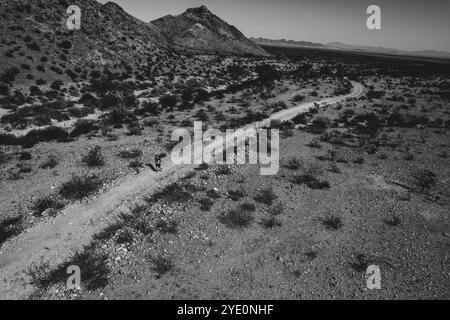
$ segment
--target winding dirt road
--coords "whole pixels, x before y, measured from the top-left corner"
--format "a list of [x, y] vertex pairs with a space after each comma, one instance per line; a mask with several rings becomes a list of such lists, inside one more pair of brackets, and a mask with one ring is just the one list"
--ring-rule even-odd
[[[114, 212], [123, 207], [125, 209], [139, 197], [151, 194], [157, 190], [178, 180], [188, 172], [193, 169], [192, 165], [175, 166], [169, 159], [163, 164], [164, 170], [158, 174], [149, 170], [135, 176], [126, 177], [88, 203], [76, 203], [69, 206], [57, 217], [34, 226], [13, 239], [4, 244], [0, 251], [0, 299], [25, 299], [35, 290], [30, 283], [26, 271], [31, 265], [48, 264], [48, 267], [53, 268], [67, 259], [77, 250], [90, 243], [94, 235], [106, 226], [114, 217]], [[307, 111], [315, 105], [312, 101], [292, 108], [284, 110], [274, 114], [267, 120], [263, 121], [260, 125], [272, 119], [283, 120], [288, 120], [303, 112]], [[364, 92], [364, 88], [360, 83], [352, 82], [353, 88], [351, 93], [347, 95], [329, 98], [314, 102], [322, 105], [338, 103], [351, 98], [359, 98]]]

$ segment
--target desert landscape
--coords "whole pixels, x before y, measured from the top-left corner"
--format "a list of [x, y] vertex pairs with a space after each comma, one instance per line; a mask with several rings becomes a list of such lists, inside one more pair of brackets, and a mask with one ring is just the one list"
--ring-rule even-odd
[[[0, 293], [0, 299], [67, 299], [71, 300], [166, 299], [450, 299], [450, 59], [420, 54], [373, 52], [313, 44], [288, 44], [261, 38], [252, 40], [202, 5], [149, 22], [140, 21], [113, 2], [102, 4], [93, 0], [5, 0], [0, 3]], [[195, 121], [202, 121], [203, 128], [224, 131], [264, 123], [264, 128], [279, 130], [279, 169], [276, 175], [260, 175], [260, 165], [213, 163], [174, 165], [170, 155], [177, 142], [170, 137], [177, 128], [193, 129]], [[67, 30], [67, 7], [77, 4], [82, 12], [80, 30]], [[376, 290], [367, 289], [367, 267], [377, 265], [381, 271], [382, 287]], [[68, 266], [77, 266], [81, 271], [81, 287], [67, 288]], [[162, 156], [162, 171], [153, 170], [155, 156]]]

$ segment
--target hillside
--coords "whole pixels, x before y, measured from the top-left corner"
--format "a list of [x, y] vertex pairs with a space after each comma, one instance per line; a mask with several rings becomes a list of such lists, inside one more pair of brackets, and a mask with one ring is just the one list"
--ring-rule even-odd
[[209, 11], [205, 5], [200, 7], [188, 9], [182, 14], [174, 16], [168, 15], [151, 22], [161, 28], [162, 32], [167, 36], [171, 44], [176, 48], [193, 52], [223, 53], [230, 54], [268, 55], [265, 51], [252, 41], [248, 39], [237, 29], [224, 21]]
[[[158, 56], [163, 60], [171, 60], [171, 55], [167, 53], [169, 47], [167, 41], [158, 28], [151, 24], [143, 22], [128, 14], [120, 7], [113, 3], [101, 4], [93, 0], [75, 0], [70, 2], [63, 0], [52, 0], [43, 2], [38, 0], [7, 0], [0, 3], [0, 28], [1, 32], [0, 61], [0, 69], [4, 70], [12, 66], [20, 67], [23, 71], [16, 80], [20, 81], [38, 79], [48, 80], [55, 77], [85, 78], [87, 70], [82, 67], [89, 66], [93, 68], [106, 65], [119, 71], [130, 70], [134, 67], [146, 65], [150, 58], [154, 59]], [[73, 4], [79, 5], [82, 11], [82, 17], [81, 30], [69, 31], [66, 26], [67, 7]]]

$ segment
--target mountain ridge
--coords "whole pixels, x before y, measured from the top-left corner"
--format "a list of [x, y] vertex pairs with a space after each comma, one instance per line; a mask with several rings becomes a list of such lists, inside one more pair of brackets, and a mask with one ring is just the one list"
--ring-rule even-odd
[[349, 44], [337, 41], [324, 44], [307, 41], [302, 41], [279, 39], [277, 40], [259, 37], [260, 38], [249, 38], [251, 39], [260, 45], [275, 45], [295, 47], [307, 47], [344, 50], [358, 51], [383, 54], [405, 55], [409, 55], [423, 57], [450, 59], [450, 52], [431, 50], [424, 50], [412, 51], [390, 48], [379, 46], [362, 46]]
[[169, 40], [174, 47], [185, 51], [202, 51], [210, 53], [243, 54], [248, 54], [258, 56], [268, 56], [269, 54], [252, 41], [244, 36], [236, 27], [230, 25], [220, 18], [212, 13], [205, 5], [194, 8], [190, 8], [178, 15], [167, 15], [150, 22], [159, 27]]

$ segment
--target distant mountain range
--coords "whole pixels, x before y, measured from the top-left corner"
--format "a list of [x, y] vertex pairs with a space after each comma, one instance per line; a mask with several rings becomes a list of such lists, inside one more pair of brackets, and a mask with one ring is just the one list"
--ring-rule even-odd
[[367, 46], [360, 46], [348, 44], [340, 42], [333, 42], [325, 44], [317, 43], [306, 41], [297, 41], [281, 39], [279, 40], [274, 40], [263, 38], [250, 38], [252, 40], [260, 45], [273, 45], [295, 47], [308, 47], [330, 49], [346, 50], [351, 51], [358, 51], [362, 52], [383, 54], [404, 55], [410, 56], [429, 57], [437, 58], [450, 59], [450, 53], [448, 52], [430, 50], [416, 51], [411, 51], [388, 48], [383, 47]]

